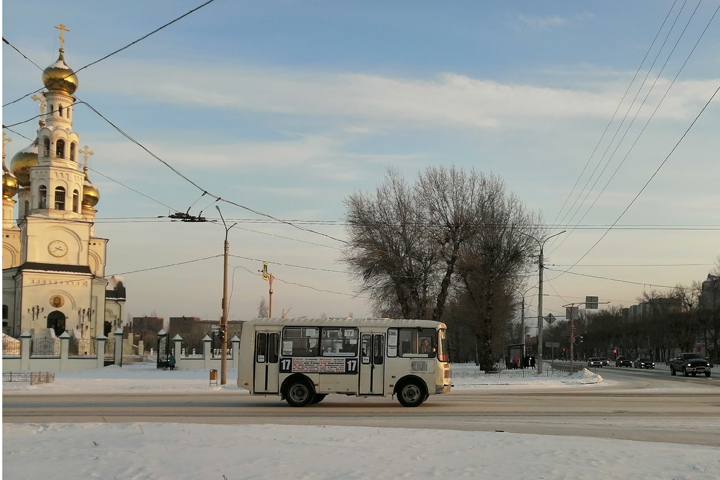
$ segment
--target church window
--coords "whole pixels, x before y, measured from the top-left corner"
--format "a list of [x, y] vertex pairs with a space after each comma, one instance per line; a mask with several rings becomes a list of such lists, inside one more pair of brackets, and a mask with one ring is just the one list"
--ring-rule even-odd
[[47, 187], [43, 185], [42, 185], [40, 186], [39, 187], [39, 198], [38, 207], [39, 209], [43, 209], [47, 208]]
[[59, 158], [64, 158], [65, 156], [65, 141], [63, 140], [58, 140], [56, 144], [56, 156]]
[[50, 139], [46, 137], [45, 137], [43, 141], [44, 147], [44, 156], [46, 157], [50, 156]]
[[9, 311], [8, 305], [3, 305], [2, 310], [2, 319], [4, 320], [8, 319], [8, 315]]
[[51, 115], [54, 115], [55, 111], [54, 113], [54, 108], [52, 104], [50, 104], [49, 107], [49, 111]]
[[60, 105], [58, 107], [59, 116], [62, 117], [63, 115], [63, 107], [64, 106]]
[[73, 142], [72, 141], [70, 148], [70, 155], [69, 159], [72, 161], [76, 161], [76, 144]]
[[65, 199], [66, 193], [64, 187], [57, 187], [55, 190], [55, 209], [58, 210], [65, 210]]
[[74, 190], [73, 195], [73, 210], [74, 212], [79, 213], [79, 194], [78, 190]]

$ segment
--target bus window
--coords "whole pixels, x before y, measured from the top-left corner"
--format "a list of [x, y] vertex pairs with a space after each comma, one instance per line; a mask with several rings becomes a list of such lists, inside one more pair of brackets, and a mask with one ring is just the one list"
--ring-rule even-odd
[[437, 350], [435, 337], [436, 333], [435, 329], [427, 328], [422, 329], [414, 328], [416, 329], [402, 328], [399, 333], [399, 341], [400, 347], [399, 356], [425, 356], [433, 359]]
[[373, 340], [373, 365], [382, 365], [384, 358], [384, 335], [374, 335]]
[[319, 351], [318, 335], [319, 328], [293, 327], [286, 327], [283, 332], [282, 356], [319, 356]]
[[268, 358], [267, 363], [277, 363], [279, 359], [278, 351], [279, 349], [279, 333], [269, 333], [268, 336]]
[[266, 361], [265, 355], [266, 351], [267, 334], [263, 333], [257, 333], [256, 350], [256, 363], [265, 363]]
[[357, 355], [358, 345], [358, 330], [355, 328], [338, 328], [322, 327], [321, 351], [323, 356], [344, 356], [353, 357]]

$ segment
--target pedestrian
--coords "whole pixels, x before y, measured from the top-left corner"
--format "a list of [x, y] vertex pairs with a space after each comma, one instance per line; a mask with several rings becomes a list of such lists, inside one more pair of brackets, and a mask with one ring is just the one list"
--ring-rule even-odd
[[169, 368], [171, 371], [174, 370], [176, 362], [174, 355], [171, 354], [168, 359], [168, 364]]
[[513, 359], [513, 368], [518, 368], [519, 366], [519, 357], [516, 355]]
[[535, 365], [536, 363], [535, 358], [536, 357], [532, 356], [530, 358], [530, 367], [533, 369], [535, 369]]
[[523, 359], [523, 368], [529, 368], [530, 364], [530, 356], [526, 354], [524, 358]]

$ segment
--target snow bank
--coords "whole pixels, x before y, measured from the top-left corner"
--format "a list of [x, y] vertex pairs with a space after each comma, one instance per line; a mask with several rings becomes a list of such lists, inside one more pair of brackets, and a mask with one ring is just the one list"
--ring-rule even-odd
[[256, 479], [386, 479], [409, 478], [416, 480], [437, 478], [568, 479], [589, 479], [631, 478], [636, 480], [666, 478], [693, 480], [720, 478], [720, 448], [589, 438], [529, 435], [502, 433], [331, 426], [219, 425], [134, 423], [130, 424], [3, 424], [3, 473], [6, 478], [21, 479], [48, 478], [49, 472], [54, 480], [76, 480], [80, 478], [114, 479], [221, 480]]

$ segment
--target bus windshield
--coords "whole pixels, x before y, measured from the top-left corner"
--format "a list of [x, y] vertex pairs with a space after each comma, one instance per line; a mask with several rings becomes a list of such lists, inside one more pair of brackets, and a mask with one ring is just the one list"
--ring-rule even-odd
[[449, 351], [447, 338], [447, 334], [445, 329], [439, 329], [438, 332], [438, 353], [437, 357], [439, 362], [449, 362]]

